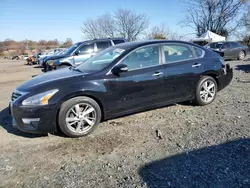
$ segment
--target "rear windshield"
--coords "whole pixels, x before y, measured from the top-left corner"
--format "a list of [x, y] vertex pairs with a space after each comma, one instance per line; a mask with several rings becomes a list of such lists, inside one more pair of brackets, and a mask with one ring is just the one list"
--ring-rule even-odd
[[123, 40], [113, 40], [113, 41], [115, 45], [126, 42]]

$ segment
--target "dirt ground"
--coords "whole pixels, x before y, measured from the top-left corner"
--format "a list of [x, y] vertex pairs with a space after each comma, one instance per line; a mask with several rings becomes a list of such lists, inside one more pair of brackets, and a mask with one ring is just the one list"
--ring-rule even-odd
[[136, 114], [104, 122], [89, 136], [76, 139], [67, 138], [60, 135], [54, 135], [50, 134], [46, 136], [23, 133], [11, 127], [11, 118], [8, 114], [7, 106], [12, 92], [18, 84], [41, 72], [39, 68], [25, 65], [20, 61], [0, 60], [0, 168], [0, 187], [82, 187], [86, 188], [91, 187], [170, 187], [214, 187], [218, 188], [225, 187], [250, 187], [250, 65], [250, 61], [228, 61], [234, 68], [234, 78], [230, 85], [218, 94], [217, 99], [209, 106], [199, 107], [188, 104], [177, 104], [167, 107]]

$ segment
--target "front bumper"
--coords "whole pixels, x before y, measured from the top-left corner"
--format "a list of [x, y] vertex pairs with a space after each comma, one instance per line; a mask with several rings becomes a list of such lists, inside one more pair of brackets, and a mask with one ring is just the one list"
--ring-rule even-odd
[[13, 127], [17, 128], [22, 131], [25, 132], [40, 134], [43, 133], [49, 133], [56, 132], [57, 110], [57, 109], [56, 105], [41, 106], [37, 107], [32, 107], [16, 106], [15, 104], [11, 103], [10, 102], [9, 109], [10, 107], [10, 112], [13, 118]]
[[223, 89], [227, 86], [229, 85], [232, 80], [233, 76], [233, 70], [230, 66], [229, 64], [226, 64], [225, 68], [222, 71], [221, 75], [217, 77], [218, 83], [218, 89], [219, 91]]

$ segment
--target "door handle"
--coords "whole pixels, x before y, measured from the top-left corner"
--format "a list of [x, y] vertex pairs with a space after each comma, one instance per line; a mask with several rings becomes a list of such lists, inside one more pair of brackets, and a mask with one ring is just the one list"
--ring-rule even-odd
[[193, 68], [198, 67], [202, 66], [200, 65], [202, 64], [193, 64], [192, 66]]
[[151, 76], [160, 76], [164, 74], [161, 72], [156, 72]]

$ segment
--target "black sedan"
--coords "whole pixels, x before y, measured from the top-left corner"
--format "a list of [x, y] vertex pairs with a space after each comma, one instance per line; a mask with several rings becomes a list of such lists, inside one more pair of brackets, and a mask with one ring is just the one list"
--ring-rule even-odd
[[77, 67], [66, 68], [40, 75], [24, 83], [18, 87], [12, 95], [12, 101], [10, 104], [10, 111], [13, 118], [13, 125], [23, 131], [34, 133], [40, 133], [55, 132], [60, 128], [67, 136], [74, 137], [83, 136], [88, 134], [95, 129], [101, 121], [116, 117], [183, 101], [193, 101], [198, 105], [207, 105], [214, 101], [217, 93], [219, 91], [229, 84], [233, 76], [232, 69], [223, 60], [218, 54], [194, 44], [178, 41], [162, 41], [150, 41], [126, 43], [111, 47], [101, 52]]
[[210, 43], [205, 46], [206, 48], [210, 48], [211, 49], [219, 54], [226, 60], [234, 59], [243, 60], [248, 56], [250, 55], [250, 52], [248, 46], [245, 46], [237, 42], [213, 42], [215, 43]]

